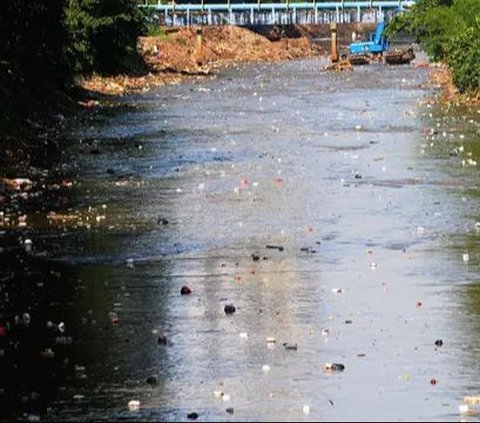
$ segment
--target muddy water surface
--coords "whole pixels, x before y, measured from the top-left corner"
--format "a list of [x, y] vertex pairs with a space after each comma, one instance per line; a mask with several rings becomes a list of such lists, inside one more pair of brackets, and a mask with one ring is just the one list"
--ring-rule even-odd
[[[127, 105], [101, 114], [76, 130], [67, 154], [66, 171], [75, 182], [68, 194], [66, 217], [47, 220], [48, 209], [31, 217], [33, 228], [1, 232], [5, 245], [29, 236], [34, 242], [34, 259], [28, 258], [30, 268], [49, 279], [47, 295], [43, 286], [25, 287], [33, 293], [8, 307], [20, 314], [30, 309], [32, 322], [64, 321], [67, 341], [55, 341], [52, 349], [62, 360], [40, 411], [29, 404], [28, 375], [22, 374], [24, 399], [14, 415], [53, 420], [186, 420], [189, 413], [197, 412], [200, 420], [359, 420], [460, 420], [458, 406], [466, 395], [479, 394], [478, 364], [480, 315], [478, 266], [480, 255], [475, 221], [479, 220], [478, 117], [474, 110], [444, 112], [421, 102], [433, 93], [425, 86], [426, 70], [409, 67], [366, 66], [347, 74], [321, 74], [319, 60], [247, 66], [221, 71], [217, 79], [167, 88], [155, 93], [121, 99]], [[324, 372], [325, 363], [344, 363], [343, 372]], [[127, 411], [129, 400], [140, 400], [140, 411]], [[237, 307], [235, 315], [225, 315], [224, 306], [231, 303]], [[179, 295], [184, 284], [193, 289], [190, 296]], [[30, 389], [44, 394], [42, 382]], [[151, 375], [156, 378], [155, 386], [145, 382]], [[286, 349], [283, 343], [296, 344], [298, 349]], [[166, 335], [167, 345], [157, 342]]]

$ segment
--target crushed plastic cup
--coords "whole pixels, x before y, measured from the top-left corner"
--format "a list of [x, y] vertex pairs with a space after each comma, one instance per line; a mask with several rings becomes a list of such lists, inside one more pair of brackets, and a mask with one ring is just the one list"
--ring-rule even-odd
[[140, 408], [140, 401], [136, 400], [130, 400], [128, 404], [128, 409], [131, 411], [138, 411]]
[[31, 239], [26, 239], [24, 242], [25, 253], [26, 252], [30, 252], [32, 251], [33, 243]]
[[262, 372], [264, 373], [268, 373], [271, 369], [272, 368], [268, 365], [263, 365], [262, 368]]
[[464, 262], [468, 262], [469, 260], [469, 255], [468, 253], [464, 253], [462, 257]]
[[304, 405], [303, 408], [303, 413], [306, 414], [310, 414], [310, 406], [308, 405]]

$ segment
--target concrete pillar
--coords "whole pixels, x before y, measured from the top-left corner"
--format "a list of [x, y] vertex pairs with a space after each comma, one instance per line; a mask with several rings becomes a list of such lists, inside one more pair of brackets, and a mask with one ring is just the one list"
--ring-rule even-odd
[[201, 26], [197, 28], [196, 33], [197, 38], [196, 39], [196, 44], [195, 59], [198, 65], [201, 66], [203, 62], [203, 29]]
[[331, 58], [332, 63], [333, 63], [337, 62], [339, 58], [338, 55], [337, 34], [337, 23], [335, 22], [330, 23], [332, 47]]

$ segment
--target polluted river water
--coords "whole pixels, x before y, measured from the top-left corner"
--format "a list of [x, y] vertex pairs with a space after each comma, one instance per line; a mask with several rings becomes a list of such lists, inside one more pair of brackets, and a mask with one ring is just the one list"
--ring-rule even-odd
[[[426, 83], [428, 70], [411, 66], [388, 67], [377, 65], [359, 67], [349, 74], [321, 73], [322, 60], [236, 66], [219, 71], [219, 76], [118, 99], [119, 107], [105, 110], [79, 125], [69, 141], [64, 167], [74, 182], [65, 199], [68, 211], [42, 210], [27, 219], [27, 228], [1, 230], [2, 255], [10, 271], [15, 243], [31, 239], [32, 247], [22, 260], [37, 282], [10, 296], [4, 313], [16, 311], [19, 345], [32, 345], [33, 328], [51, 327], [50, 345], [39, 340], [32, 352], [19, 352], [2, 336], [4, 381], [1, 395], [19, 403], [8, 417], [33, 420], [236, 420], [327, 421], [474, 420], [479, 417], [458, 412], [465, 396], [480, 395], [478, 368], [480, 338], [479, 219], [479, 116], [469, 109], [446, 112], [424, 101], [435, 93]], [[3, 292], [16, 291], [3, 272]], [[183, 286], [190, 287], [190, 295], [180, 295]]]

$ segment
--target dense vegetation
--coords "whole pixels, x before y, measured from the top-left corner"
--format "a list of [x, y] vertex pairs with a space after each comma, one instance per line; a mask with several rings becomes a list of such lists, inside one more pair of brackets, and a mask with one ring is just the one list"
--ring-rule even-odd
[[138, 62], [136, 47], [137, 38], [144, 30], [144, 20], [135, 0], [3, 0], [0, 9], [0, 100], [3, 110], [0, 116], [0, 127], [3, 135], [14, 132], [18, 128], [23, 127], [36, 111], [48, 109], [50, 104], [58, 99], [57, 93], [67, 93], [72, 86], [77, 76], [93, 72], [106, 73], [113, 73], [131, 70]]
[[430, 56], [435, 60], [443, 61], [448, 64], [452, 72], [454, 83], [461, 92], [477, 92], [480, 88], [480, 68], [478, 61], [480, 54], [480, 0], [420, 0], [409, 13], [397, 17], [391, 26], [390, 31], [403, 29], [413, 34]]

